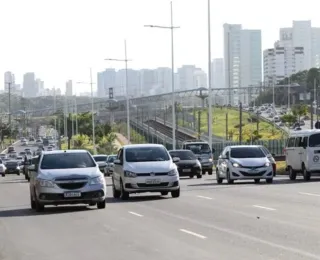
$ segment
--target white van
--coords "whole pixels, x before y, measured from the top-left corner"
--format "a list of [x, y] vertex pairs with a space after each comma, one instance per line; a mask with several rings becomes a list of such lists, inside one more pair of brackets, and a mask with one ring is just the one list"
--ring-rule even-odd
[[306, 181], [310, 180], [312, 173], [320, 173], [320, 130], [316, 129], [314, 130], [303, 130], [290, 133], [290, 135], [285, 149], [286, 163], [286, 169], [288, 172], [291, 180], [296, 180], [297, 173], [301, 173]]
[[113, 197], [125, 200], [129, 198], [130, 193], [157, 192], [164, 196], [171, 192], [171, 197], [176, 198], [180, 196], [180, 191], [179, 174], [175, 162], [179, 162], [179, 158], [172, 158], [165, 147], [163, 145], [155, 144], [138, 144], [134, 145], [124, 145], [118, 152], [117, 159], [114, 160], [113, 175], [112, 174]]

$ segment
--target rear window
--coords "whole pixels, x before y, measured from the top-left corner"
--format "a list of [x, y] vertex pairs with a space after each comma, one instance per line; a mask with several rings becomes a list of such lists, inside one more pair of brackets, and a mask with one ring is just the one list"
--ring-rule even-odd
[[110, 156], [108, 157], [108, 161], [109, 163], [113, 163], [114, 161], [117, 157], [115, 154], [114, 156]]
[[43, 156], [40, 167], [42, 169], [68, 169], [81, 168], [85, 168], [96, 167], [96, 163], [95, 162], [89, 154], [90, 153], [59, 153], [57, 154], [47, 154]]
[[320, 147], [320, 134], [314, 134], [310, 136], [309, 139], [309, 147]]
[[179, 160], [195, 160], [197, 159], [195, 155], [190, 151], [171, 151], [169, 152], [172, 158], [177, 157], [181, 159]]
[[94, 160], [97, 162], [106, 162], [107, 158], [107, 156], [94, 156]]

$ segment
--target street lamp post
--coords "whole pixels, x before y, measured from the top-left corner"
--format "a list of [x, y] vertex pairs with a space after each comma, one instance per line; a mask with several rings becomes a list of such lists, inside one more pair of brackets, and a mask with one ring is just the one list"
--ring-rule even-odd
[[94, 154], [96, 154], [95, 134], [95, 129], [94, 106], [94, 101], [93, 88], [93, 84], [96, 84], [93, 82], [92, 75], [92, 68], [90, 68], [90, 82], [77, 82], [77, 84], [85, 84], [90, 85], [91, 89], [91, 104], [92, 122], [92, 140], [93, 144]]
[[126, 105], [127, 123], [127, 138], [129, 144], [131, 139], [130, 134], [130, 115], [129, 100], [128, 81], [128, 62], [132, 60], [128, 60], [127, 55], [127, 48], [126, 39], [124, 42], [124, 45], [125, 59], [115, 59], [107, 58], [104, 60], [109, 61], [117, 61], [124, 62], [125, 64], [125, 78], [126, 98]]
[[145, 25], [145, 27], [167, 29], [171, 30], [171, 56], [172, 76], [172, 134], [173, 146], [173, 150], [177, 149], [176, 148], [176, 127], [175, 108], [175, 94], [174, 75], [175, 77], [174, 70], [174, 29], [177, 29], [181, 27], [179, 27], [173, 26], [173, 9], [172, 2], [171, 0], [170, 5], [171, 25], [169, 26], [149, 25]]
[[209, 97], [208, 103], [209, 107], [209, 116], [208, 123], [209, 127], [208, 131], [209, 139], [209, 144], [211, 151], [212, 149], [212, 78], [211, 59], [211, 19], [210, 0], [208, 0], [208, 77]]

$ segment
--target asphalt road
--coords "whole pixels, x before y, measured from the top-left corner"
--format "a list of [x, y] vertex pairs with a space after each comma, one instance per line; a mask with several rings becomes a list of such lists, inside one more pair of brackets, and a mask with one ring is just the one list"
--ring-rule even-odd
[[44, 213], [36, 213], [30, 210], [28, 183], [20, 176], [8, 176], [0, 179], [0, 260], [74, 260], [103, 259], [122, 260], [126, 259], [139, 260], [176, 260], [214, 259], [221, 260], [244, 259], [248, 260], [267, 259], [320, 259], [320, 204], [319, 179], [306, 183], [300, 181], [293, 183], [288, 181], [286, 176], [277, 178], [274, 184], [269, 185], [262, 183], [257, 185], [252, 182], [243, 182], [232, 185], [217, 185], [213, 177], [207, 175], [202, 179], [181, 179], [181, 198], [173, 199], [169, 196], [163, 197], [148, 195], [133, 195], [128, 202], [112, 199], [111, 194], [110, 179], [107, 179], [109, 191], [106, 210], [98, 210], [94, 207], [71, 206], [67, 207], [48, 207]]

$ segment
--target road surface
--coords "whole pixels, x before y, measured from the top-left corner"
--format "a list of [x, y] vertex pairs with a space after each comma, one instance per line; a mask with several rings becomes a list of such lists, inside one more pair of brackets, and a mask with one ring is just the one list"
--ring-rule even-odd
[[320, 179], [307, 183], [300, 181], [293, 183], [288, 181], [286, 176], [277, 178], [274, 184], [269, 185], [262, 183], [257, 185], [252, 182], [243, 182], [232, 185], [217, 185], [213, 177], [207, 175], [202, 179], [181, 179], [181, 198], [173, 199], [169, 196], [163, 197], [148, 195], [135, 195], [127, 202], [116, 200], [111, 197], [110, 177], [107, 181], [109, 190], [106, 209], [98, 210], [94, 207], [48, 207], [44, 213], [35, 213], [30, 208], [28, 183], [20, 176], [8, 176], [0, 179], [0, 260], [103, 260], [107, 259], [116, 260], [174, 260], [223, 260], [244, 259], [248, 260], [267, 259], [297, 260], [302, 259], [320, 259], [320, 198], [319, 185]]

